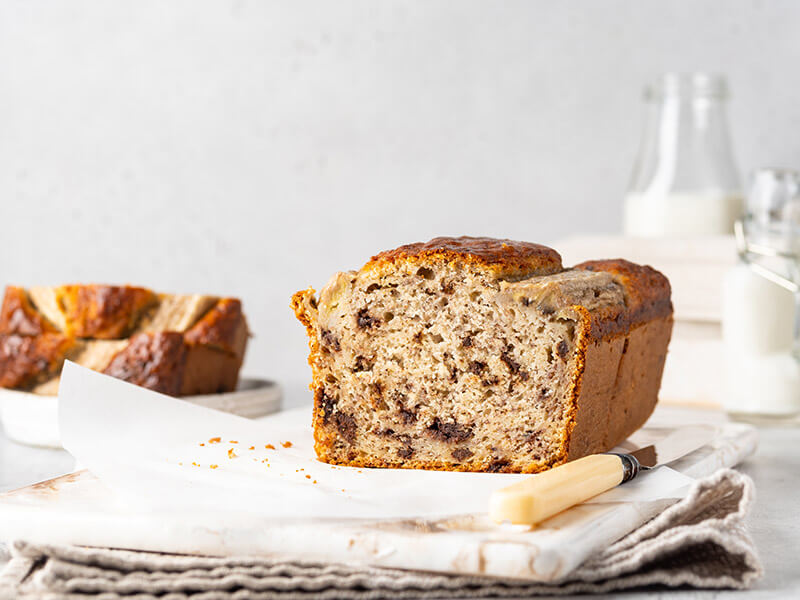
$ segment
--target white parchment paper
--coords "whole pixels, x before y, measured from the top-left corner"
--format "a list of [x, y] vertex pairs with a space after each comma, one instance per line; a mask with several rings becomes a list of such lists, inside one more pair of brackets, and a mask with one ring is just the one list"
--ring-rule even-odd
[[[198, 406], [162, 395], [67, 362], [62, 373], [59, 392], [59, 421], [63, 445], [76, 459], [116, 492], [121, 502], [158, 511], [226, 511], [264, 515], [276, 518], [320, 519], [436, 517], [486, 512], [491, 492], [530, 475], [443, 472], [435, 471], [338, 467], [317, 461], [313, 449], [310, 407], [278, 414], [254, 421]], [[630, 502], [682, 497], [692, 479], [664, 466], [597, 497], [591, 502]]]

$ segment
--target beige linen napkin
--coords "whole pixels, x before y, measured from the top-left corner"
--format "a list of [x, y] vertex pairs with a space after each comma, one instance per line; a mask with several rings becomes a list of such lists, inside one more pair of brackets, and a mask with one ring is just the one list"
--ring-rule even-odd
[[12, 558], [0, 575], [0, 599], [25, 598], [107, 599], [120, 598], [179, 600], [292, 599], [322, 598], [367, 599], [387, 597], [406, 598], [481, 598], [603, 592], [651, 585], [676, 586], [686, 585], [701, 588], [746, 588], [763, 573], [754, 545], [743, 524], [753, 498], [752, 480], [728, 468], [696, 483], [687, 497], [585, 563], [558, 584], [542, 584], [515, 580], [317, 563], [261, 557], [201, 557], [94, 548], [39, 545], [18, 541], [11, 545]]

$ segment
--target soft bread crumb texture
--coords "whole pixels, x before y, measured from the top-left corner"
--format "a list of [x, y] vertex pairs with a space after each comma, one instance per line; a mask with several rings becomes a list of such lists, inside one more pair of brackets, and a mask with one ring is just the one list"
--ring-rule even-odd
[[[315, 449], [322, 461], [357, 466], [423, 468], [478, 471], [536, 472], [587, 453], [607, 450], [645, 422], [655, 404], [672, 323], [668, 281], [654, 270], [622, 261], [589, 264], [564, 271], [556, 251], [533, 244], [483, 238], [439, 238], [377, 255], [359, 271], [337, 273], [316, 297], [313, 288], [296, 293], [291, 303], [309, 335], [313, 376]], [[634, 288], [642, 284], [655, 288], [645, 292]], [[633, 343], [639, 356], [628, 356]]]

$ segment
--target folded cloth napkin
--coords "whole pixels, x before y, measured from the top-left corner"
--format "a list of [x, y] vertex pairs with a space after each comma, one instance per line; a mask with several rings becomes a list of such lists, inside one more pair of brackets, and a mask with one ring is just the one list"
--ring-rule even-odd
[[585, 563], [557, 585], [515, 580], [307, 562], [260, 557], [202, 557], [86, 547], [41, 545], [18, 541], [11, 545], [11, 559], [0, 575], [0, 598], [127, 598], [176, 600], [295, 599], [318, 598], [369, 599], [389, 596], [400, 598], [470, 598], [524, 596], [602, 592], [654, 585], [744, 589], [763, 574], [754, 544], [745, 529], [744, 520], [754, 496], [752, 480], [728, 468], [696, 483], [687, 497]]

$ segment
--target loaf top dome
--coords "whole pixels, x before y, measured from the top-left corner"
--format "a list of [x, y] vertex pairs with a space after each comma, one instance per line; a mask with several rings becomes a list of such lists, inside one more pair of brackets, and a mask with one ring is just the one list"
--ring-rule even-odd
[[560, 255], [554, 249], [538, 244], [496, 238], [463, 236], [461, 237], [438, 237], [426, 242], [413, 243], [377, 254], [364, 266], [362, 270], [381, 270], [394, 267], [403, 262], [424, 266], [426, 263], [459, 262], [466, 266], [489, 272], [500, 278], [514, 278], [557, 273], [563, 269]]

